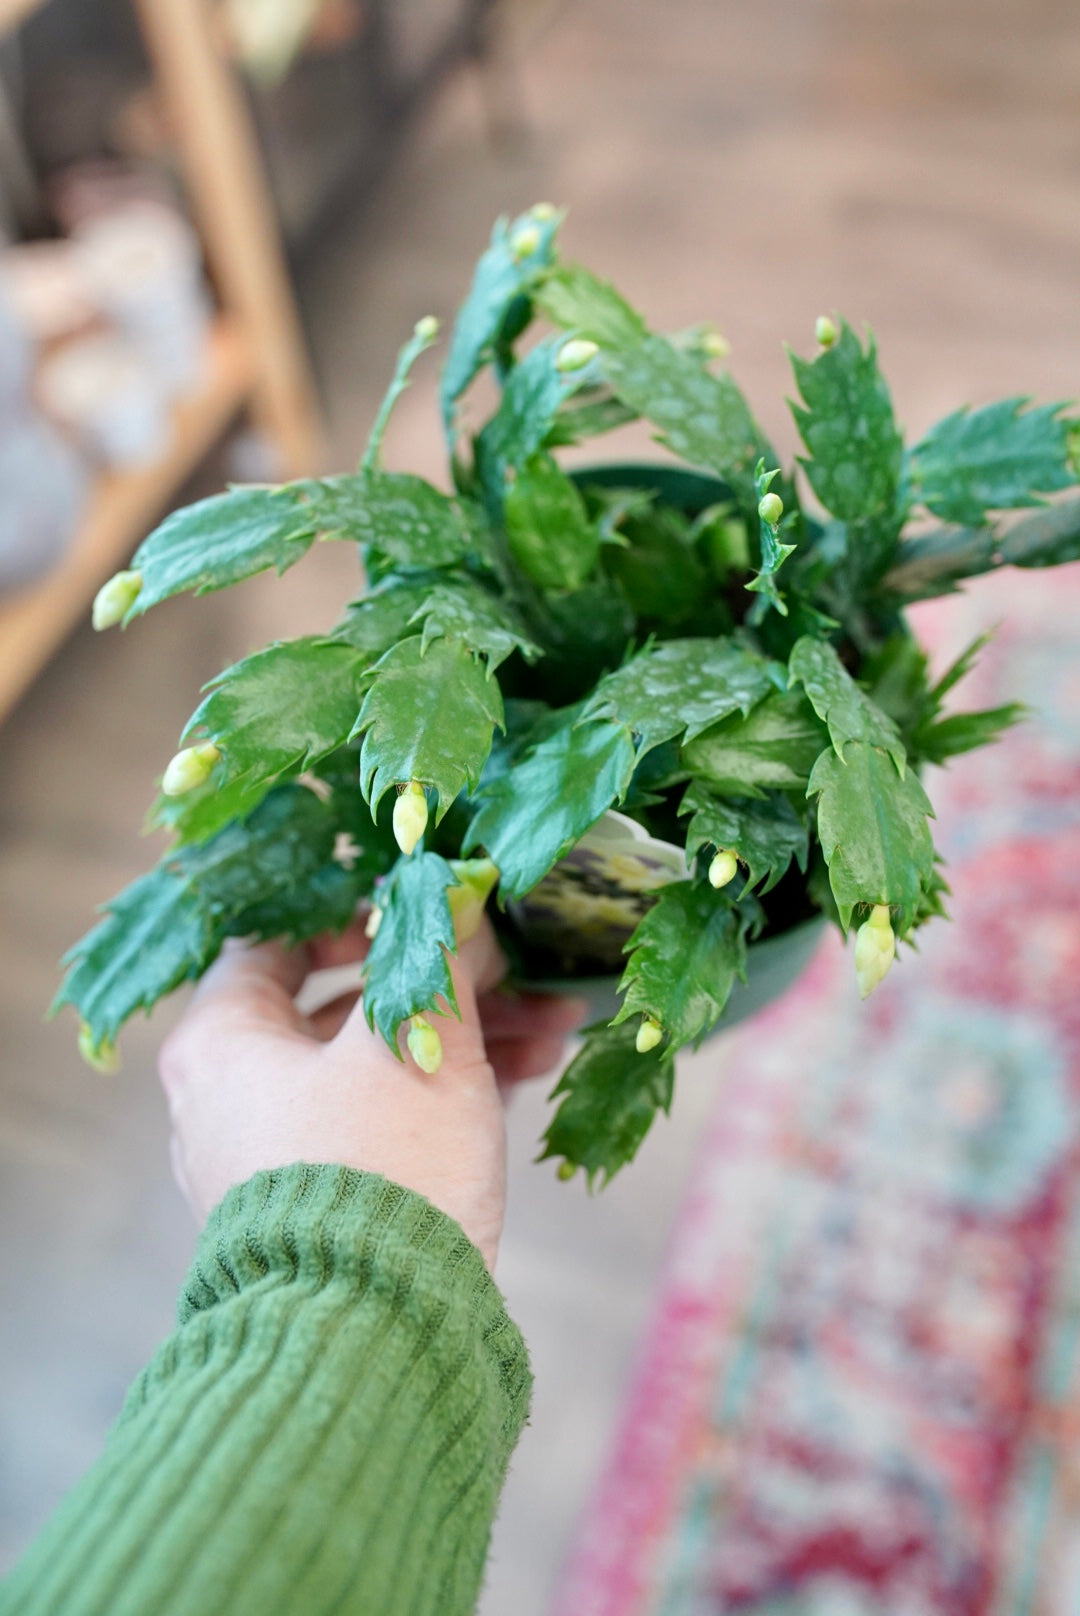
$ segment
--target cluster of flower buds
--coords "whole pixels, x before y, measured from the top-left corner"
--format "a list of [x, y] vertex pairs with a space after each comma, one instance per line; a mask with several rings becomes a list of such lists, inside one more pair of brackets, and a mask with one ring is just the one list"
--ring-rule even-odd
[[118, 572], [99, 589], [92, 605], [92, 623], [95, 630], [101, 631], [122, 622], [141, 590], [143, 582], [142, 573], [136, 570]]
[[593, 360], [599, 351], [598, 344], [590, 339], [582, 338], [571, 338], [562, 344], [555, 361], [555, 368], [561, 373], [571, 373], [582, 369]]
[[737, 856], [733, 850], [720, 847], [711, 861], [708, 872], [709, 883], [716, 889], [720, 889], [728, 885], [736, 876], [738, 869]]
[[171, 797], [181, 796], [205, 784], [221, 754], [220, 749], [212, 743], [205, 743], [185, 748], [175, 754], [167, 766], [162, 779], [161, 788], [164, 795]]
[[663, 1029], [661, 1023], [654, 1017], [646, 1012], [643, 1016], [637, 1031], [635, 1046], [638, 1053], [645, 1054], [652, 1050], [663, 1040]]
[[429, 814], [424, 788], [420, 782], [412, 779], [401, 789], [394, 806], [393, 817], [393, 831], [400, 850], [406, 855], [411, 854], [422, 838], [427, 826]]
[[877, 905], [872, 908], [870, 916], [857, 930], [855, 946], [855, 967], [860, 995], [864, 1000], [887, 974], [895, 957], [896, 943], [888, 905]]
[[441, 1040], [438, 1033], [422, 1015], [414, 1015], [411, 1019], [406, 1042], [410, 1053], [417, 1066], [426, 1074], [431, 1075], [437, 1072], [442, 1064], [443, 1052]]

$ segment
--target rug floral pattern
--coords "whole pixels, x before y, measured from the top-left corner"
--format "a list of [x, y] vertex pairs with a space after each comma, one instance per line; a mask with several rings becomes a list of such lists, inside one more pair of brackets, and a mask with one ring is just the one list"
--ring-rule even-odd
[[941, 663], [984, 626], [1006, 620], [978, 673], [957, 693], [969, 707], [1023, 697], [1035, 714], [999, 746], [957, 761], [931, 783], [953, 896], [953, 925], [936, 925], [865, 1007], [856, 1001], [850, 955], [831, 940], [789, 999], [714, 1047], [725, 1071], [714, 1116], [673, 1239], [661, 1292], [609, 1466], [565, 1580], [558, 1616], [1077, 1616], [1080, 1611], [1080, 619], [1080, 576], [1001, 576], [921, 611], [917, 627]]

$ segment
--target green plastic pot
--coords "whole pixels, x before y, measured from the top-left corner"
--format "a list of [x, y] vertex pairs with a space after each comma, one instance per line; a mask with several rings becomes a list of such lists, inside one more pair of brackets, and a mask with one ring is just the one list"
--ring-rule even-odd
[[[748, 945], [746, 982], [736, 982], [722, 1017], [708, 1036], [714, 1037], [753, 1015], [787, 992], [807, 968], [823, 936], [828, 923], [819, 915]], [[531, 981], [521, 983], [532, 991], [570, 995], [588, 1002], [587, 1022], [612, 1020], [619, 1006], [617, 987], [620, 977], [613, 975]]]
[[[710, 1036], [715, 1036], [751, 1016], [787, 992], [807, 968], [828, 926], [823, 916], [817, 915], [748, 945], [746, 981], [735, 984], [724, 1013]], [[609, 487], [655, 489], [663, 503], [673, 505], [691, 518], [711, 506], [731, 497], [729, 487], [718, 478], [674, 465], [643, 463], [614, 463], [596, 467], [577, 468], [571, 474], [576, 482]], [[610, 1020], [618, 1010], [618, 974], [555, 978], [529, 979], [521, 983], [532, 991], [571, 994], [588, 1002], [588, 1021]]]

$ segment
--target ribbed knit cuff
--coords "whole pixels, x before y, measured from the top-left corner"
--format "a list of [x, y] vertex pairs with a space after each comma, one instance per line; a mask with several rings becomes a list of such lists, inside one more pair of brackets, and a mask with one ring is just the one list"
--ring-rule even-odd
[[419, 1196], [376, 1176], [338, 1167], [301, 1165], [259, 1174], [228, 1194], [209, 1220], [181, 1298], [177, 1328], [133, 1387], [101, 1461], [72, 1494], [0, 1594], [0, 1611], [32, 1616], [204, 1616], [467, 1616], [477, 1598], [491, 1523], [507, 1462], [527, 1412], [530, 1378], [524, 1345], [480, 1256], [458, 1225]]

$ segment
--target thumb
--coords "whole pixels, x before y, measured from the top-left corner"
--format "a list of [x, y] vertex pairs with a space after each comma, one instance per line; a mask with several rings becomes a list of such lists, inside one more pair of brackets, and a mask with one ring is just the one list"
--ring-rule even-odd
[[460, 1019], [445, 1017], [434, 1023], [443, 1042], [444, 1062], [450, 1069], [486, 1063], [487, 1059], [478, 1003], [479, 998], [496, 986], [506, 973], [507, 963], [485, 913], [475, 933], [460, 945], [457, 955], [446, 955], [453, 982]]
[[[478, 999], [501, 981], [506, 972], [507, 964], [487, 916], [483, 914], [475, 934], [460, 945], [456, 955], [445, 951], [457, 1004], [458, 1016], [440, 1000], [438, 1008], [425, 1013], [443, 1043], [444, 1064], [454, 1061], [475, 1065], [486, 1060]], [[369, 1044], [375, 1036], [368, 1027], [362, 995], [336, 1037], [348, 1043]], [[409, 1025], [405, 1022], [399, 1032], [399, 1043], [403, 1047]]]

